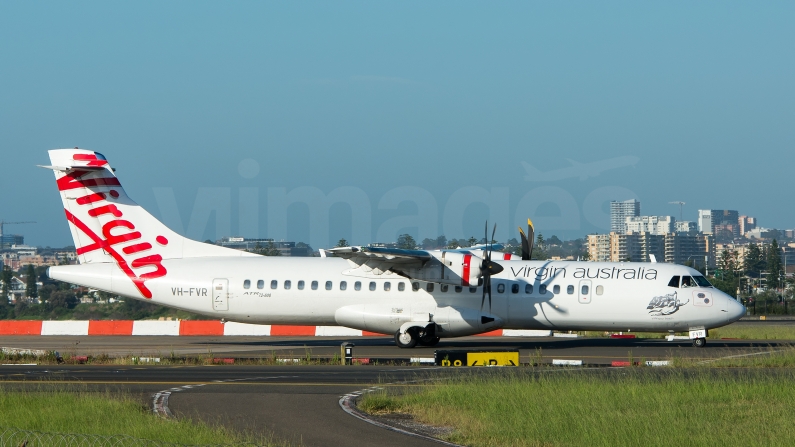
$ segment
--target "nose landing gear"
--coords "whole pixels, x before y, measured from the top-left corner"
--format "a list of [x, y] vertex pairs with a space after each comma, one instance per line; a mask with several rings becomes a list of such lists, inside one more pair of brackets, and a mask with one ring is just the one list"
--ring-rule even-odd
[[706, 338], [694, 338], [693, 341], [693, 346], [697, 348], [701, 348], [705, 347], [706, 343]]

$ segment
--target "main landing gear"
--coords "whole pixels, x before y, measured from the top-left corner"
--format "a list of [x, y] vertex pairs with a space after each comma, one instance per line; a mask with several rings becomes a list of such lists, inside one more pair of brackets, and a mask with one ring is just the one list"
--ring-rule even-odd
[[697, 338], [693, 339], [693, 346], [697, 348], [701, 348], [705, 347], [706, 343], [706, 338]]
[[401, 348], [413, 348], [418, 344], [422, 346], [435, 346], [441, 339], [435, 335], [435, 328], [432, 326], [424, 328], [416, 327], [411, 327], [402, 335], [399, 330], [396, 332], [394, 337], [396, 345]]

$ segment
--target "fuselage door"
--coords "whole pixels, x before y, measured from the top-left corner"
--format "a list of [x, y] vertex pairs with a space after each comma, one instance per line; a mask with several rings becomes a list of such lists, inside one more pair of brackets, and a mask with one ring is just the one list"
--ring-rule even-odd
[[582, 304], [589, 304], [591, 301], [592, 285], [590, 280], [581, 280], [579, 283], [578, 297], [579, 297], [578, 301]]
[[214, 279], [212, 288], [213, 292], [213, 309], [216, 311], [228, 311], [228, 279]]

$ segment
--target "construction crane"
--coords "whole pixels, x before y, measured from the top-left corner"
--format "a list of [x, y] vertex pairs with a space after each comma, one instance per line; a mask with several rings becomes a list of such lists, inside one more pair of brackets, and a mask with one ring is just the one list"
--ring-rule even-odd
[[4, 243], [2, 237], [5, 233], [4, 230], [4, 226], [6, 225], [23, 224], [33, 224], [37, 222], [33, 221], [22, 221], [14, 222], [4, 221], [0, 220], [0, 249], [1, 251], [4, 247]]
[[683, 217], [682, 211], [682, 207], [687, 203], [680, 201], [671, 201], [673, 202], [669, 202], [669, 204], [676, 204], [680, 206], [680, 221], [682, 221], [682, 215]]

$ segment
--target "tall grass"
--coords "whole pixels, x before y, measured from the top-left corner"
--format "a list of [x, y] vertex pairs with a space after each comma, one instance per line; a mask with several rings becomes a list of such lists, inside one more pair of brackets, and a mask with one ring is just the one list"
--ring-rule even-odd
[[379, 394], [365, 396], [359, 407], [372, 412], [407, 412], [426, 423], [456, 428], [448, 440], [472, 446], [520, 446], [641, 445], [661, 446], [682, 445], [795, 445], [795, 426], [791, 422], [795, 416], [795, 373], [789, 370], [741, 372], [730, 370], [707, 368], [662, 371], [631, 368], [612, 374], [584, 371], [541, 374], [521, 370], [493, 375], [471, 375], [424, 386], [419, 391], [401, 395]]
[[157, 417], [137, 400], [128, 395], [106, 393], [92, 393], [81, 391], [62, 391], [42, 386], [32, 391], [10, 391], [0, 386], [0, 426], [11, 427], [38, 431], [106, 435], [124, 434], [139, 438], [183, 444], [235, 444], [254, 441], [259, 444], [268, 445], [261, 439], [254, 440], [245, 438], [238, 434], [222, 427], [215, 427], [187, 420], [168, 420]]

